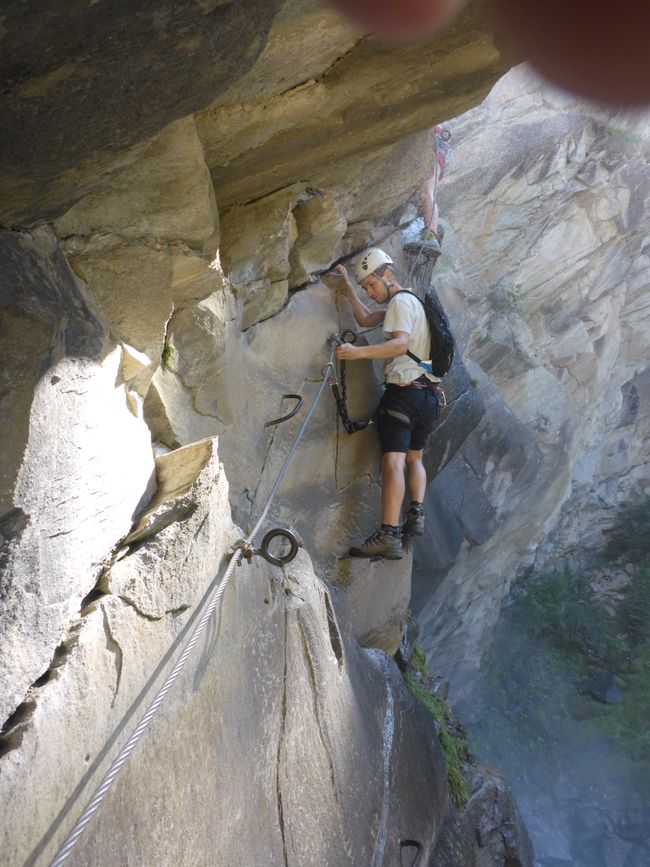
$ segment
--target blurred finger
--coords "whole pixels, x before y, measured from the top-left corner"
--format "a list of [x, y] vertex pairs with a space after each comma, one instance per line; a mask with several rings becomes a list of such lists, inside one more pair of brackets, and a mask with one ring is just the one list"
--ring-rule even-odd
[[627, 0], [614, 4], [609, 0], [515, 0], [491, 0], [494, 12], [495, 28], [522, 60], [527, 59], [550, 81], [581, 96], [617, 105], [632, 105], [650, 102], [650, 5], [647, 0]]
[[333, 4], [362, 29], [388, 41], [398, 41], [423, 36], [433, 31], [448, 19], [462, 4], [459, 0], [384, 0], [330, 0]]

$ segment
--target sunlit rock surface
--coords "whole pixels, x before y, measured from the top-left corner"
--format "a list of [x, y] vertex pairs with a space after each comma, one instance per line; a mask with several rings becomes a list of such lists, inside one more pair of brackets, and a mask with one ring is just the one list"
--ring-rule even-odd
[[3, 267], [0, 277], [0, 326], [3, 345], [3, 456], [0, 530], [2, 581], [0, 588], [0, 716], [4, 721], [22, 701], [29, 686], [48, 670], [56, 649], [118, 541], [129, 532], [134, 515], [153, 490], [153, 464], [148, 427], [132, 413], [124, 386], [119, 386], [120, 348], [110, 335], [107, 317], [69, 268], [51, 231], [39, 230], [33, 233], [1, 233], [0, 245]]
[[[611, 524], [613, 508], [647, 489], [650, 480], [649, 455], [648, 365], [650, 332], [649, 167], [650, 120], [647, 116], [607, 115], [543, 87], [524, 67], [509, 72], [480, 107], [449, 123], [454, 143], [453, 165], [440, 186], [440, 208], [449, 224], [443, 254], [433, 276], [454, 324], [468, 369], [487, 412], [460, 452], [437, 477], [427, 492], [428, 536], [416, 549], [416, 603], [423, 639], [435, 668], [451, 676], [454, 689], [463, 690], [462, 668], [475, 666], [516, 571], [532, 566], [542, 568], [598, 546], [602, 529]], [[434, 455], [445, 445], [433, 443]]]

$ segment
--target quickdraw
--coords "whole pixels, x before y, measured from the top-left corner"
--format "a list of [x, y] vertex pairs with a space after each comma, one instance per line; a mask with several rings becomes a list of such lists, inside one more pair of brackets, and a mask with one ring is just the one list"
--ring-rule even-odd
[[[364, 421], [354, 421], [349, 418], [347, 406], [346, 365], [345, 360], [340, 360], [340, 372], [338, 376], [335, 368], [332, 364], [328, 379], [337, 407], [338, 414], [347, 433], [351, 434], [364, 429], [374, 422], [374, 417]], [[350, 343], [355, 344], [358, 335], [353, 331], [347, 330], [339, 334], [334, 335], [330, 342], [334, 344]]]

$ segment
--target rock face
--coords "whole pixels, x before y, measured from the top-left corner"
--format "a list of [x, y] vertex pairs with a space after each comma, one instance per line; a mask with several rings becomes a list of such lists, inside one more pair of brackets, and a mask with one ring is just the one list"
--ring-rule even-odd
[[510, 867], [531, 867], [534, 863], [534, 854], [528, 834], [520, 815], [512, 793], [498, 773], [478, 765], [466, 770], [471, 784], [468, 802], [460, 811], [448, 804], [442, 829], [434, 853], [435, 867], [457, 867], [476, 864], [485, 867], [504, 864]]
[[[314, 574], [308, 556], [303, 552], [284, 570], [256, 563], [239, 568], [225, 595], [222, 606], [149, 733], [104, 802], [96, 820], [74, 852], [70, 863], [195, 863], [197, 856], [221, 864], [328, 864], [397, 863], [402, 840], [416, 840], [425, 856], [432, 849], [444, 810], [447, 783], [431, 717], [406, 691], [394, 662], [379, 651], [363, 651], [354, 640], [344, 607], [337, 611], [325, 585]], [[4, 812], [2, 849], [8, 864], [49, 860], [131, 726], [131, 719], [141, 715], [195, 621], [194, 613], [214, 579], [214, 570], [234, 539], [224, 471], [217, 457], [215, 440], [206, 440], [157, 458], [158, 493], [119, 559], [107, 572], [47, 679], [33, 688], [22, 716], [5, 735], [2, 777]], [[23, 807], [27, 798], [40, 808], [27, 818]], [[49, 829], [43, 817], [57, 817]]]
[[0, 279], [1, 324], [3, 343], [11, 353], [3, 370], [3, 432], [10, 447], [3, 460], [3, 476], [0, 561], [2, 568], [0, 628], [0, 715], [4, 722], [22, 700], [28, 687], [48, 669], [56, 648], [79, 609], [80, 601], [91, 591], [114, 546], [130, 529], [134, 514], [153, 489], [153, 466], [148, 429], [130, 410], [125, 389], [114, 385], [119, 378], [121, 350], [110, 336], [107, 319], [71, 271], [50, 231], [42, 230], [32, 233], [2, 233], [0, 244], [4, 265]]
[[229, 0], [149, 2], [136, 13], [128, 2], [107, 9], [99, 3], [72, 11], [51, 0], [36, 11], [12, 0], [3, 7], [1, 75], [3, 83], [0, 164], [2, 210], [0, 225], [23, 225], [62, 214], [77, 199], [133, 161], [150, 139], [174, 121], [204, 107], [220, 92], [245, 75], [257, 59], [281, 0], [247, 0], [244, 15], [240, 4]]
[[[241, 203], [305, 179], [325, 189], [339, 188], [364, 199], [363, 214], [387, 214], [384, 166], [391, 156], [395, 175], [389, 194], [394, 206], [400, 203], [400, 189], [422, 157], [413, 149], [407, 161], [397, 140], [431, 125], [431, 118], [470, 108], [506, 67], [493, 45], [481, 3], [471, 3], [454, 24], [428, 42], [399, 48], [383, 46], [352, 29], [338, 14], [314, 0], [277, 0], [273, 2], [218, 0], [175, 3], [151, 0], [136, 15], [127, 3], [107, 14], [100, 3], [74, 16], [51, 0], [36, 15], [18, 2], [9, 3], [3, 18], [3, 51], [0, 74], [3, 81], [0, 180], [0, 225], [16, 227], [59, 216], [84, 195], [113, 185], [119, 172], [133, 164], [154, 137], [174, 122], [196, 113], [197, 126], [214, 179], [220, 207]], [[374, 176], [372, 186], [363, 182], [366, 170]]]
[[[353, 324], [328, 268], [374, 240], [384, 239], [402, 265], [399, 229], [408, 218], [403, 205], [433, 166], [427, 131], [434, 117], [466, 109], [484, 95], [504, 66], [485, 25], [480, 4], [470, 4], [452, 27], [423, 45], [389, 48], [365, 38], [315, 1], [167, 4], [154, 0], [138, 10], [93, 4], [72, 19], [54, 3], [33, 12], [10, 2], [0, 20], [3, 125], [0, 162], [0, 334], [0, 430], [7, 445], [0, 463], [0, 798], [3, 804], [1, 851], [10, 863], [47, 863], [180, 652], [224, 558], [261, 512], [303, 417], [266, 430], [263, 423], [285, 413], [289, 392], [313, 400], [328, 363], [331, 335]], [[71, 858], [77, 864], [390, 864], [432, 857], [447, 805], [445, 774], [432, 719], [406, 690], [390, 656], [398, 642], [409, 596], [410, 564], [353, 564], [347, 592], [324, 583], [344, 575], [337, 557], [376, 523], [379, 508], [378, 449], [373, 429], [349, 438], [337, 425], [332, 397], [323, 395], [268, 518], [270, 525], [295, 525], [306, 547], [284, 571], [254, 563], [240, 568], [195, 655]], [[348, 371], [350, 412], [358, 418], [371, 416], [379, 393], [380, 373], [369, 365]], [[373, 580], [385, 590], [364, 607]]]
[[[545, 88], [523, 67], [508, 74], [479, 108], [449, 123], [455, 145], [453, 166], [440, 187], [440, 208], [450, 224], [434, 280], [453, 322], [468, 371], [487, 409], [479, 425], [430, 486], [428, 494], [429, 538], [415, 551], [416, 603], [423, 640], [435, 668], [452, 679], [452, 688], [462, 692], [462, 669], [476, 665], [514, 574], [527, 567], [544, 568], [598, 546], [602, 529], [610, 525], [612, 508], [648, 489], [648, 408], [649, 264], [647, 248], [650, 178], [648, 162], [649, 124], [647, 116], [607, 116]], [[434, 470], [445, 440], [429, 456]]]

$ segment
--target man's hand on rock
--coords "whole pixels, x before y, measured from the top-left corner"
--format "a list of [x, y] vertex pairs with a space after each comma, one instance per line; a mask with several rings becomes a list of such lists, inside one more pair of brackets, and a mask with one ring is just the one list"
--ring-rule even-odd
[[348, 272], [344, 265], [338, 263], [332, 270], [332, 272], [341, 277], [345, 280], [346, 284], [350, 283]]

